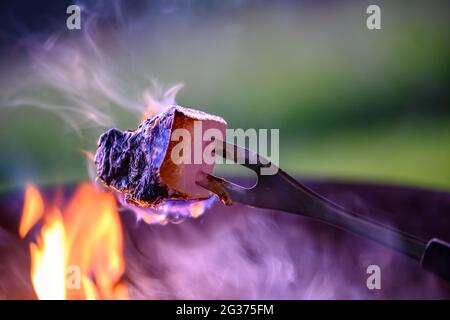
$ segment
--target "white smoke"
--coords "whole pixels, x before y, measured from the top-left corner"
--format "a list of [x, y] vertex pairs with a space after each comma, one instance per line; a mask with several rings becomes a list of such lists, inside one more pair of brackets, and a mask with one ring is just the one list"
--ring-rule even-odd
[[17, 66], [13, 76], [9, 76], [7, 84], [3, 85], [0, 99], [1, 105], [8, 107], [37, 107], [56, 114], [77, 133], [81, 133], [83, 129], [94, 127], [107, 128], [120, 125], [121, 110], [136, 118], [136, 125], [140, 118], [149, 108], [156, 112], [163, 110], [166, 106], [174, 103], [176, 94], [183, 84], [177, 84], [165, 89], [158, 81], [150, 76], [144, 68], [134, 65], [133, 51], [127, 38], [127, 29], [116, 29], [112, 32], [101, 27], [100, 19], [96, 14], [91, 12], [83, 26], [81, 33], [74, 35], [62, 32], [49, 36], [38, 36], [23, 42], [27, 55], [27, 60], [22, 66]]

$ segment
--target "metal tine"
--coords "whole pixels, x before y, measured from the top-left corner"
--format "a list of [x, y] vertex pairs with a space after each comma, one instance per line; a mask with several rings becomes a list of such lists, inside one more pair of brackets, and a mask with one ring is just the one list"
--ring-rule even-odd
[[259, 178], [261, 169], [262, 168], [271, 166], [271, 162], [262, 157], [255, 152], [236, 145], [232, 144], [222, 141], [218, 141], [216, 148], [216, 153], [220, 154], [224, 158], [233, 161], [233, 163], [239, 164], [250, 169], [256, 173]]
[[[231, 160], [235, 163], [245, 166], [255, 172], [257, 177], [257, 181], [253, 187], [247, 188], [218, 177], [208, 174], [202, 172], [202, 176], [197, 179], [196, 183], [216, 194], [223, 203], [227, 205], [231, 205], [233, 200], [250, 206], [287, 211], [291, 211], [289, 204], [294, 199], [299, 199], [314, 198], [317, 205], [321, 203], [322, 206], [331, 204], [329, 200], [302, 185], [298, 181], [282, 170], [278, 168], [277, 173], [272, 175], [261, 175], [261, 168], [273, 166], [273, 164], [262, 157], [258, 154], [250, 150], [222, 141], [221, 140], [216, 147], [216, 153], [227, 159]], [[272, 197], [276, 197], [279, 201], [274, 202]]]
[[250, 169], [256, 173], [257, 177], [257, 181], [253, 187], [247, 188], [207, 173], [201, 172], [197, 178], [196, 183], [201, 186], [216, 194], [224, 205], [230, 205], [234, 201], [253, 206], [258, 206], [260, 200], [256, 190], [259, 189], [259, 185], [261, 181], [267, 181], [266, 176], [261, 175], [261, 168], [270, 167], [272, 164], [258, 154], [250, 150], [222, 141], [218, 141], [218, 145], [216, 147], [216, 153], [220, 155], [225, 159], [231, 160], [234, 163], [242, 165]]
[[253, 197], [249, 196], [252, 192], [252, 188], [247, 188], [207, 173], [201, 171], [197, 177], [196, 184], [212, 192], [217, 195], [220, 201], [224, 204], [228, 206], [232, 205], [234, 201], [240, 202], [246, 204], [253, 205], [249, 200]]

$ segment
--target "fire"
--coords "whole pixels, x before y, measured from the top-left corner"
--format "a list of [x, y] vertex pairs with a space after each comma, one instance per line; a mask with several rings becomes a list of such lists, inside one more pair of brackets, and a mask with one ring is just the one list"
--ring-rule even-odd
[[155, 100], [152, 98], [151, 98], [144, 112], [141, 114], [140, 121], [141, 122], [154, 115], [161, 109], [160, 103], [159, 103]]
[[198, 218], [209, 208], [216, 198], [214, 196], [208, 199], [200, 201], [169, 201], [154, 208], [142, 208], [129, 205], [122, 199], [122, 205], [133, 211], [137, 216], [141, 220], [148, 224], [158, 224], [165, 225], [170, 222], [175, 223], [180, 222], [187, 218]]
[[111, 194], [97, 189], [90, 183], [82, 183], [77, 189], [66, 207], [61, 210], [58, 206], [45, 204], [37, 188], [31, 185], [26, 185], [23, 213], [19, 229], [19, 233], [23, 238], [38, 221], [42, 221], [43, 225], [36, 243], [30, 244], [31, 264], [31, 277], [34, 289], [39, 299], [128, 299], [128, 289], [122, 278], [125, 271], [125, 263], [123, 253], [123, 233], [115, 197]]
[[23, 238], [29, 231], [42, 217], [44, 213], [44, 202], [37, 188], [32, 185], [28, 184], [26, 186], [24, 205], [23, 209], [22, 218], [19, 229], [19, 235]]
[[55, 209], [49, 216], [42, 230], [41, 244], [37, 245], [32, 243], [30, 246], [31, 260], [31, 275], [33, 284], [38, 298], [43, 299], [59, 300], [66, 298], [65, 282], [66, 256], [64, 245], [65, 243], [65, 233], [63, 221], [59, 211]]

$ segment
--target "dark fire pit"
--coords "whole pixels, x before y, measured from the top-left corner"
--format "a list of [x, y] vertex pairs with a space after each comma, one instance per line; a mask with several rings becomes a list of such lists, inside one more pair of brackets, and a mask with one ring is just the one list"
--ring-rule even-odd
[[[355, 299], [379, 299], [450, 298], [450, 283], [421, 269], [416, 261], [369, 241], [321, 223], [291, 214], [254, 209], [237, 204], [232, 207], [226, 207], [217, 202], [199, 218], [165, 226], [149, 225], [137, 221], [133, 212], [122, 212], [122, 220], [125, 231], [126, 276], [132, 298], [223, 299], [227, 298], [246, 299], [309, 299], [332, 298]], [[426, 240], [437, 237], [450, 242], [450, 220], [447, 215], [450, 210], [450, 193], [403, 187], [327, 182], [306, 182], [309, 187], [339, 204]], [[3, 194], [0, 199], [0, 298], [35, 298], [30, 281], [28, 243], [17, 236], [18, 225], [22, 206], [22, 192]], [[379, 265], [381, 273], [381, 289], [370, 290], [366, 284], [368, 276], [367, 269], [370, 265]]]

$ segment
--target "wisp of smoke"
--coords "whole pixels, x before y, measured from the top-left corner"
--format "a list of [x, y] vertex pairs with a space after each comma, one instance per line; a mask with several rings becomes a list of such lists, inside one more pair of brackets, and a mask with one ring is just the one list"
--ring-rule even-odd
[[22, 42], [27, 54], [27, 60], [25, 64], [17, 67], [14, 79], [8, 79], [8, 85], [2, 86], [1, 105], [8, 107], [19, 107], [23, 106], [40, 108], [56, 114], [79, 135], [83, 129], [93, 127], [107, 128], [118, 125], [120, 110], [133, 115], [137, 120], [144, 114], [148, 116], [152, 112], [157, 112], [174, 103], [175, 97], [182, 84], [178, 84], [166, 89], [140, 68], [133, 67], [133, 55], [127, 39], [126, 29], [115, 29], [114, 33], [99, 27], [99, 17], [93, 12], [86, 20], [80, 33], [75, 36], [65, 33], [54, 34], [39, 42], [35, 37]]

